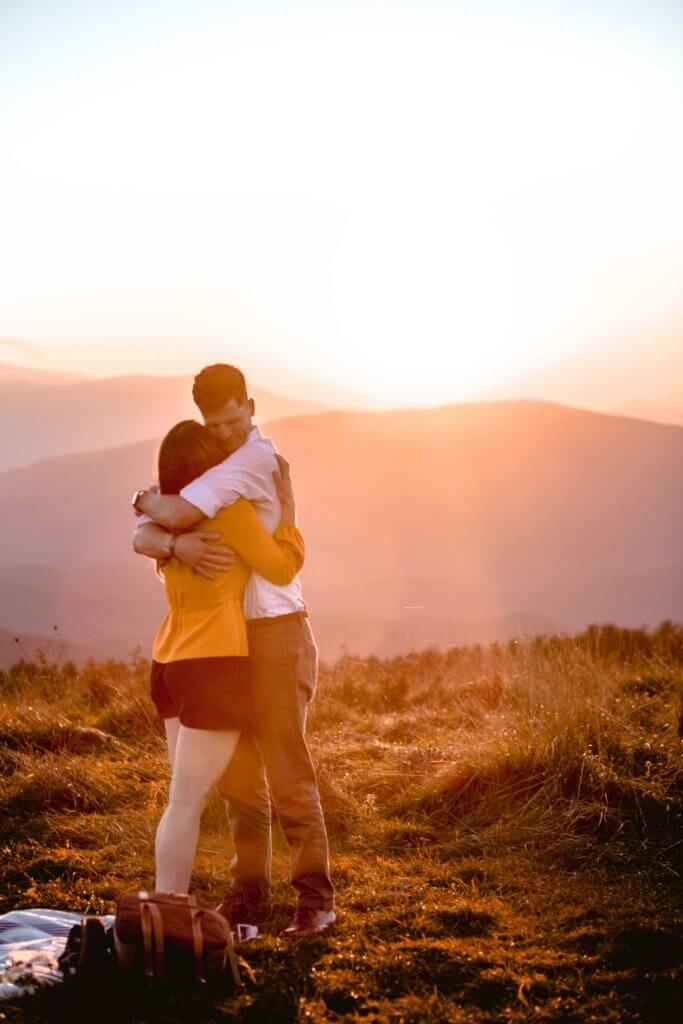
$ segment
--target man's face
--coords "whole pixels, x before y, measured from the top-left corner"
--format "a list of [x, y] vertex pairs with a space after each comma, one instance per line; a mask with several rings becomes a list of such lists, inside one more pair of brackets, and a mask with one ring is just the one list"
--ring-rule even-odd
[[254, 412], [254, 404], [251, 398], [243, 405], [238, 404], [235, 399], [231, 398], [223, 405], [208, 413], [203, 415], [205, 425], [217, 439], [225, 451], [226, 456], [234, 452], [245, 443], [252, 427], [251, 418]]

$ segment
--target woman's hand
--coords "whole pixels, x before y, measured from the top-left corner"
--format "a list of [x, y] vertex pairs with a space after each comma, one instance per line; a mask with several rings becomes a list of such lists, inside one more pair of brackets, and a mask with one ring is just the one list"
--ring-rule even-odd
[[279, 469], [273, 472], [273, 479], [275, 484], [277, 495], [282, 507], [280, 525], [295, 525], [296, 516], [294, 496], [291, 481], [289, 463], [280, 455], [276, 455]]

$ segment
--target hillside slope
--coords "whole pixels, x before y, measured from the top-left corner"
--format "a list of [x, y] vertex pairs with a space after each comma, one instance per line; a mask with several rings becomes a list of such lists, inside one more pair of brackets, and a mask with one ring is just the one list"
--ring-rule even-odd
[[[496, 635], [581, 628], [593, 620], [637, 626], [683, 615], [683, 528], [683, 429], [537, 403], [505, 402], [390, 413], [332, 413], [269, 423], [268, 431], [292, 463], [299, 515], [308, 546], [304, 578], [311, 611], [325, 617], [326, 654], [341, 648], [386, 654], [428, 644], [489, 639]], [[163, 607], [161, 590], [148, 565], [130, 552], [133, 518], [127, 501], [132, 490], [152, 478], [154, 444], [146, 442], [89, 454], [51, 459], [0, 476], [3, 501], [0, 513], [0, 625], [40, 633], [54, 622], [70, 637], [79, 622], [91, 637], [126, 636], [138, 643], [150, 633]]]
[[[191, 397], [192, 377], [179, 378], [136, 376], [76, 381], [46, 388], [41, 380], [34, 382], [4, 381], [0, 372], [0, 471], [25, 465], [45, 457], [91, 451], [153, 438], [160, 439], [175, 421], [185, 418], [198, 418], [198, 412]], [[256, 388], [252, 393], [262, 422], [287, 416], [303, 416], [321, 411], [324, 407], [315, 403], [286, 397]]]

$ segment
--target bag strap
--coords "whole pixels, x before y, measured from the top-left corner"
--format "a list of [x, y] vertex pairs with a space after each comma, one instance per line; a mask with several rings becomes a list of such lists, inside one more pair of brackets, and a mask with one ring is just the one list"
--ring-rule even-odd
[[193, 935], [196, 921], [201, 933], [201, 927], [200, 920], [202, 916], [210, 915], [212, 920], [216, 922], [221, 930], [226, 944], [227, 959], [229, 963], [232, 976], [236, 986], [242, 987], [243, 983], [240, 972], [238, 959], [235, 951], [234, 944], [233, 935], [225, 919], [219, 914], [214, 911], [202, 908], [192, 912]]
[[233, 978], [234, 982], [237, 987], [242, 987], [243, 983], [239, 968], [239, 964], [234, 945], [233, 934], [227, 922], [219, 913], [218, 915], [226, 940], [227, 952]]
[[203, 946], [204, 948], [201, 919], [204, 911], [191, 909], [191, 922], [193, 945], [195, 969], [195, 980], [200, 984], [205, 981], [203, 966]]
[[140, 907], [141, 926], [143, 939], [145, 966], [145, 975], [150, 981], [156, 978], [160, 983], [164, 979], [164, 935], [163, 920], [158, 907], [153, 902], [141, 902]]

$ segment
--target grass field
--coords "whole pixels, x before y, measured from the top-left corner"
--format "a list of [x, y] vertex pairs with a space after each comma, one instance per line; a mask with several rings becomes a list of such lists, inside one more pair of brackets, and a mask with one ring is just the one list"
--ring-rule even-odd
[[[339, 914], [335, 933], [293, 947], [275, 936], [292, 909], [285, 850], [279, 840], [276, 856], [275, 914], [269, 935], [242, 950], [256, 972], [256, 984], [241, 994], [186, 1004], [111, 1011], [116, 1020], [449, 1022], [528, 1021], [677, 1021], [683, 1018], [683, 921], [681, 910], [683, 795], [682, 751], [683, 629], [665, 623], [654, 635], [605, 627], [575, 637], [416, 654], [387, 661], [348, 658], [323, 669], [309, 727], [329, 829]], [[0, 911], [32, 906], [111, 912], [119, 892], [152, 886], [154, 829], [165, 804], [168, 775], [160, 732], [147, 697], [146, 662], [91, 664], [81, 671], [43, 659], [1, 673], [0, 746], [3, 878]], [[193, 885], [197, 894], [214, 904], [224, 893], [230, 844], [223, 805], [214, 796], [205, 812]], [[103, 1020], [109, 996], [96, 1011], [69, 1003], [63, 990], [20, 1004], [0, 1004], [0, 1021]]]

